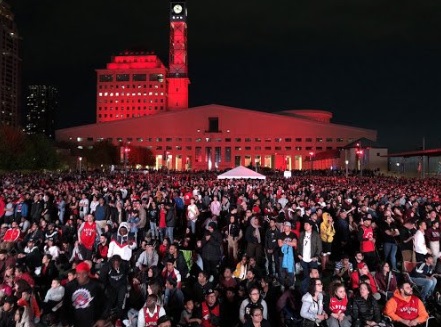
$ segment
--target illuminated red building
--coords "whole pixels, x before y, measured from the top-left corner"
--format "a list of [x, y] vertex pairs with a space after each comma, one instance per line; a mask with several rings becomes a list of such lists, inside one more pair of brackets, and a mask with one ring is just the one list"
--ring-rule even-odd
[[106, 140], [120, 146], [124, 157], [130, 154], [130, 146], [141, 146], [151, 150], [156, 159], [154, 169], [190, 170], [225, 169], [241, 165], [286, 170], [319, 169], [351, 169], [364, 168], [384, 170], [388, 163], [382, 156], [388, 153], [386, 149], [371, 146], [358, 153], [345, 146], [362, 138], [376, 141], [377, 131], [348, 126], [332, 124], [332, 112], [320, 110], [292, 110], [270, 113], [223, 106], [214, 104], [192, 108], [188, 108], [188, 87], [186, 1], [171, 1], [170, 6], [170, 52], [168, 70], [155, 54], [137, 53], [127, 53], [115, 56], [105, 69], [98, 70], [97, 105], [97, 123], [60, 130], [56, 131], [56, 140], [75, 141], [80, 149], [92, 146], [94, 142]]
[[159, 112], [188, 109], [188, 83], [189, 85], [187, 58], [187, 12], [185, 1], [170, 2], [170, 33], [169, 66], [168, 70], [155, 54], [135, 51], [127, 51], [113, 57], [104, 69], [97, 69], [97, 90], [96, 121], [99, 123], [151, 115]]

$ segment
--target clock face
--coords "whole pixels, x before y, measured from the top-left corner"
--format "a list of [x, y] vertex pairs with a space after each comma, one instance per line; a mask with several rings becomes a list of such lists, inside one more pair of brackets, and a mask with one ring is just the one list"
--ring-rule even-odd
[[181, 13], [183, 9], [181, 5], [179, 4], [177, 4], [173, 6], [173, 12], [177, 14], [180, 14]]

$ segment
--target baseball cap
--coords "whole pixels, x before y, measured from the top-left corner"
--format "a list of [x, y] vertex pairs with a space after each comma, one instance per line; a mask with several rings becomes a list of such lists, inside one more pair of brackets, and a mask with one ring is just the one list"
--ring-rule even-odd
[[365, 267], [366, 266], [368, 265], [364, 262], [359, 262], [357, 265], [357, 269], [361, 269]]
[[76, 271], [77, 273], [80, 272], [88, 272], [90, 271], [90, 267], [87, 263], [83, 261], [84, 262], [79, 263], [76, 267]]

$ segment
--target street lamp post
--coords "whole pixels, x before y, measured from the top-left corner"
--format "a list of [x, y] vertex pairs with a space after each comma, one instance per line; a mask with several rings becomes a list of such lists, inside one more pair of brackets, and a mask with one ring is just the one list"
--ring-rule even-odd
[[310, 151], [312, 152], [309, 152], [311, 165], [311, 174], [312, 174], [314, 163], [314, 152]]
[[127, 171], [128, 157], [128, 153], [130, 152], [130, 148], [126, 147], [124, 149], [124, 167], [125, 175], [127, 175]]
[[347, 179], [348, 177], [348, 167], [349, 161], [347, 160], [345, 160], [345, 175]]

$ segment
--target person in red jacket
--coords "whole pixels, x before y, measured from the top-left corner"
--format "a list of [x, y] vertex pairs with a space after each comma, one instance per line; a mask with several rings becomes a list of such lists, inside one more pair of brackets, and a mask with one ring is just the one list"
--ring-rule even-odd
[[383, 313], [391, 319], [395, 327], [425, 326], [425, 324], [429, 317], [426, 309], [422, 301], [417, 296], [413, 295], [412, 287], [409, 282], [404, 282], [399, 285], [398, 289], [394, 292], [394, 296], [389, 299], [386, 304]]
[[10, 228], [7, 230], [4, 236], [3, 241], [0, 245], [0, 248], [9, 251], [14, 248], [17, 243], [17, 242], [21, 241], [21, 231], [18, 224], [14, 221], [13, 221]]
[[365, 282], [368, 283], [371, 288], [373, 297], [377, 300], [377, 301], [381, 299], [381, 295], [378, 291], [373, 275], [369, 272], [369, 268], [365, 262], [361, 262], [357, 264], [357, 270], [354, 270], [351, 274], [351, 286], [353, 291], [357, 290], [361, 282]]

